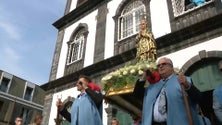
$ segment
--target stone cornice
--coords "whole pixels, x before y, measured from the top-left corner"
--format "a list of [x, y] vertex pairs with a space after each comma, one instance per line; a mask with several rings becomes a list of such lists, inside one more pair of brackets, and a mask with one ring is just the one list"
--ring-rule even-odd
[[75, 9], [73, 10], [69, 13], [65, 15], [61, 18], [55, 22], [53, 23], [53, 27], [54, 26], [59, 30], [65, 29], [64, 28], [69, 26], [75, 22], [80, 19], [80, 17], [85, 15], [90, 12], [91, 12], [97, 8], [99, 7], [97, 6], [99, 6], [105, 2], [111, 1], [109, 0], [88, 0], [88, 1], [84, 3]]

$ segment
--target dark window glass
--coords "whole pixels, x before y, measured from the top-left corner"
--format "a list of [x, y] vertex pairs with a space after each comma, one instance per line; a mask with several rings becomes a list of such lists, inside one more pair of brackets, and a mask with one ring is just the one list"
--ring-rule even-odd
[[24, 99], [28, 101], [29, 101], [33, 98], [32, 97], [33, 88], [27, 87], [25, 93]]
[[0, 91], [5, 92], [7, 92], [8, 87], [10, 80], [10, 79], [3, 77], [0, 87]]
[[1, 112], [4, 102], [2, 101], [0, 101], [0, 112]]

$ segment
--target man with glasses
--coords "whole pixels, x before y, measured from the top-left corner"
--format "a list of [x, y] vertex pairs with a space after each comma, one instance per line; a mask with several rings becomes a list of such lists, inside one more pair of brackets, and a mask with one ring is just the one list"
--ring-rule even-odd
[[[217, 118], [222, 125], [222, 84], [220, 85], [218, 85], [220, 86], [216, 88], [213, 92], [213, 106], [214, 112]], [[221, 73], [222, 73], [222, 59], [220, 62], [219, 60], [218, 66]]]
[[[189, 90], [192, 83], [190, 77], [187, 77], [183, 75], [176, 75], [174, 72], [173, 64], [171, 60], [168, 58], [164, 57], [160, 59], [159, 59], [157, 67], [161, 78], [158, 82], [150, 84], [145, 88], [144, 89], [144, 85], [149, 76], [146, 71], [143, 75], [137, 82], [134, 90], [134, 94], [137, 94], [144, 97], [143, 102], [142, 121], [142, 125], [189, 125], [189, 122], [185, 107], [184, 98], [182, 94], [181, 84], [185, 84], [184, 85], [185, 90]], [[191, 113], [192, 115], [192, 120], [194, 124], [195, 125], [200, 125], [198, 115], [193, 101], [192, 103], [188, 94], [187, 93], [187, 97], [190, 102], [189, 104]], [[140, 93], [142, 92], [143, 94]]]
[[71, 122], [71, 125], [102, 125], [102, 104], [103, 96], [100, 91], [101, 91], [99, 86], [97, 86], [94, 82], [93, 84], [91, 80], [89, 77], [85, 76], [81, 75], [83, 76], [80, 76], [78, 81], [76, 84], [77, 90], [81, 92], [80, 93], [78, 97], [74, 101], [71, 108], [71, 114], [65, 109], [60, 99], [58, 100], [57, 100], [56, 104], [60, 111], [60, 114], [69, 121]]

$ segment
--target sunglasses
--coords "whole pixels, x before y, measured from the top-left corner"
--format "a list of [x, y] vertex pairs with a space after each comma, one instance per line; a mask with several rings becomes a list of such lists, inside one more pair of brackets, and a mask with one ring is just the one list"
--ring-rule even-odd
[[158, 68], [162, 66], [171, 65], [170, 63], [161, 63], [157, 65]]
[[84, 84], [80, 81], [79, 81], [76, 83], [81, 85]]

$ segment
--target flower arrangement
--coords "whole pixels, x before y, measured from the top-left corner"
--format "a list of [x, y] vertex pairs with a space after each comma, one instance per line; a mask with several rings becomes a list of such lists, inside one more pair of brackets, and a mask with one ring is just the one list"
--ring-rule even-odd
[[134, 87], [135, 84], [137, 79], [142, 75], [144, 70], [148, 69], [152, 70], [156, 70], [157, 69], [156, 64], [156, 62], [148, 61], [140, 61], [134, 64], [127, 65], [112, 72], [108, 74], [102, 78], [101, 82], [103, 85], [103, 89], [107, 94], [110, 91], [120, 90], [129, 87]]

